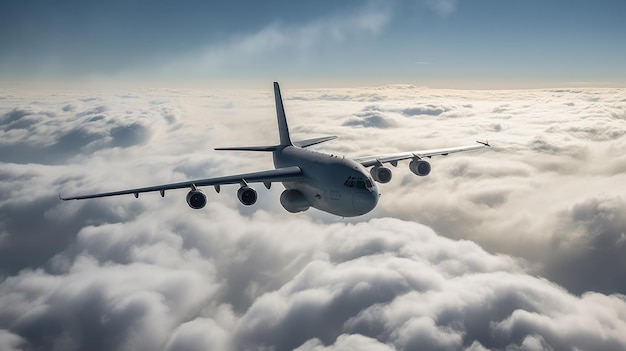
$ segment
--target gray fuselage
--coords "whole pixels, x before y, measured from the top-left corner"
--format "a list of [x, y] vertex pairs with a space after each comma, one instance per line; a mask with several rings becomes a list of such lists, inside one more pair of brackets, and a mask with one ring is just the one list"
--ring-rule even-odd
[[352, 160], [341, 157], [315, 152], [292, 146], [287, 146], [274, 152], [274, 164], [276, 168], [281, 168], [293, 166], [298, 166], [302, 171], [302, 179], [291, 182], [283, 182], [284, 187], [289, 190], [296, 190], [302, 193], [314, 208], [340, 216], [349, 217], [362, 215], [371, 211], [376, 207], [379, 195], [376, 185], [364, 167]]

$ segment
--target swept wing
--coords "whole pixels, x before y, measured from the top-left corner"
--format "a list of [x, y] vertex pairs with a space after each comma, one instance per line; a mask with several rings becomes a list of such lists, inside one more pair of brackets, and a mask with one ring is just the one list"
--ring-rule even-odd
[[141, 193], [160, 191], [161, 195], [164, 196], [164, 191], [169, 190], [187, 188], [193, 189], [197, 187], [208, 186], [216, 186], [217, 190], [219, 185], [234, 184], [257, 183], [262, 182], [269, 186], [272, 182], [293, 181], [299, 179], [302, 175], [301, 169], [296, 166], [279, 169], [233, 175], [195, 180], [159, 185], [116, 191], [65, 197], [59, 197], [63, 200], [77, 200], [103, 197], [132, 194], [136, 197]]
[[488, 142], [477, 141], [477, 144], [464, 146], [436, 149], [412, 151], [399, 153], [379, 155], [354, 158], [353, 160], [361, 164], [366, 167], [388, 163], [395, 165], [398, 161], [417, 158], [429, 158], [433, 156], [438, 156], [440, 155], [445, 156], [452, 153], [464, 152], [477, 150], [488, 147], [490, 146]]

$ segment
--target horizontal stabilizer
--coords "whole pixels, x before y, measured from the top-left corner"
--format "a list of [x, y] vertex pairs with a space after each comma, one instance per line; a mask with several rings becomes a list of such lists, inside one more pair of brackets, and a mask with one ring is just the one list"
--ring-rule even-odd
[[337, 136], [327, 136], [329, 137], [324, 137], [316, 138], [293, 142], [294, 145], [303, 148], [314, 145], [322, 143], [328, 141], [333, 140], [337, 138]]
[[242, 147], [228, 147], [216, 148], [213, 150], [220, 151], [252, 151], [269, 152], [273, 152], [277, 150], [277, 146], [246, 146]]

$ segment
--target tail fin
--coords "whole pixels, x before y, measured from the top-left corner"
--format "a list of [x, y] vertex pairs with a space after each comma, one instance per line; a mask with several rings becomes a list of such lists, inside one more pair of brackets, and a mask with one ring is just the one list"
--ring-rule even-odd
[[[278, 124], [280, 143], [279, 145], [271, 146], [254, 146], [232, 147], [215, 148], [215, 150], [222, 151], [250, 151], [273, 152], [281, 149], [286, 146], [292, 146], [293, 144], [291, 140], [285, 114], [278, 82], [274, 82], [274, 88], [275, 100]], [[307, 145], [311, 145], [314, 143], [310, 143]]]
[[274, 87], [275, 101], [277, 116], [279, 133], [280, 141], [280, 146], [289, 146], [293, 145], [291, 141], [288, 126], [281, 96], [279, 84], [278, 82], [274, 82]]

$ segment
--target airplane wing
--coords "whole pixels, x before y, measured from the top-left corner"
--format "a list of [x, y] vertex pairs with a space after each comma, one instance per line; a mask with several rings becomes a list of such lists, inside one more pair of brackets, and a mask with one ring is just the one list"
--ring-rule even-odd
[[141, 193], [159, 191], [163, 197], [165, 190], [179, 189], [184, 188], [192, 188], [204, 186], [215, 186], [219, 193], [219, 185], [264, 182], [268, 188], [270, 183], [275, 182], [292, 181], [302, 176], [302, 170], [296, 166], [292, 167], [282, 168], [271, 170], [233, 175], [213, 178], [201, 179], [161, 185], [138, 188], [110, 192], [64, 197], [59, 196], [61, 200], [77, 200], [130, 194], [132, 194], [136, 197]]
[[433, 156], [440, 156], [438, 155], [446, 156], [451, 153], [455, 153], [471, 151], [480, 149], [490, 147], [488, 142], [477, 141], [477, 144], [464, 146], [447, 148], [427, 150], [413, 151], [400, 153], [370, 156], [356, 158], [352, 159], [366, 167], [388, 163], [390, 163], [395, 166], [397, 161], [418, 158], [429, 158]]

